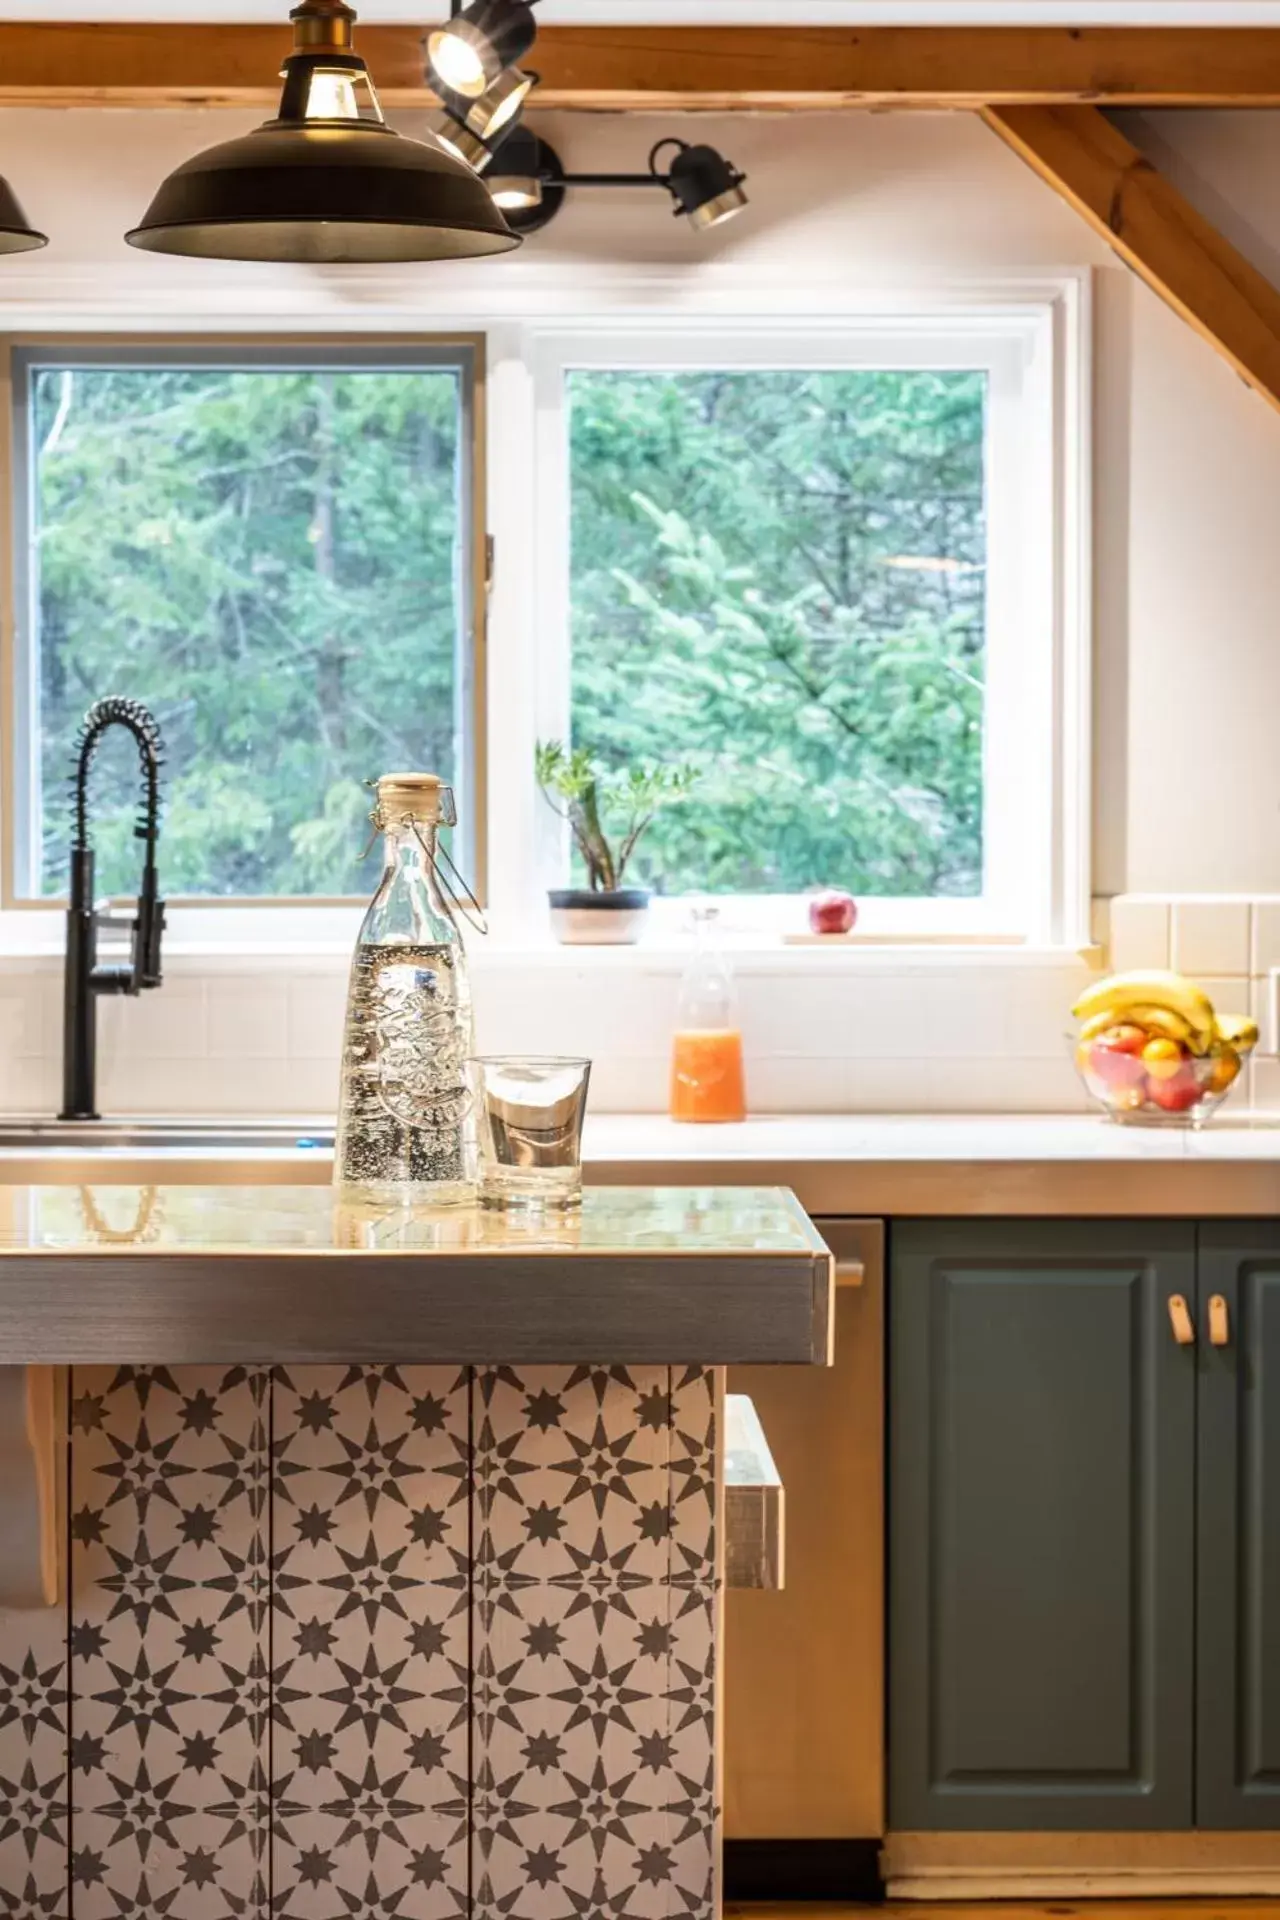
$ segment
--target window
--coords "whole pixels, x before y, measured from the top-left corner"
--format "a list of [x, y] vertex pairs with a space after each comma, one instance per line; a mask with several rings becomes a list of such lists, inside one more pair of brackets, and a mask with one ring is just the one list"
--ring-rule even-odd
[[821, 886], [845, 887], [860, 899], [866, 931], [1053, 940], [1078, 927], [1085, 894], [1075, 846], [1080, 795], [1062, 780], [1067, 732], [1081, 724], [1088, 628], [1077, 583], [1082, 444], [1065, 445], [1066, 419], [1076, 420], [1063, 313], [1021, 307], [779, 331], [730, 326], [546, 337], [539, 366], [540, 484], [551, 522], [544, 628], [561, 639], [562, 664], [539, 720], [618, 771], [637, 760], [691, 764], [699, 776], [693, 799], [662, 812], [642, 843], [631, 877], [663, 893], [750, 896], [761, 928], [804, 924], [794, 897]]
[[582, 369], [571, 371], [573, 738], [616, 768], [639, 756], [691, 761], [700, 771], [697, 807], [673, 808], [657, 821], [641, 851], [647, 877], [665, 890], [778, 894], [838, 882], [860, 895], [973, 897], [982, 893], [986, 531], [985, 508], [986, 378], [983, 372], [882, 369], [659, 372]]
[[[67, 778], [84, 709], [108, 692], [140, 698], [156, 712], [167, 741], [162, 873], [169, 896], [264, 898], [366, 895], [372, 883], [365, 779], [398, 767], [432, 767], [460, 787], [461, 817], [475, 831], [474, 777], [478, 680], [473, 647], [473, 429], [476, 349], [467, 343], [424, 347], [22, 348], [12, 354], [18, 516], [14, 893], [44, 899], [65, 889]], [[93, 804], [101, 890], [131, 892], [136, 885], [136, 766], [123, 736], [103, 745]]]

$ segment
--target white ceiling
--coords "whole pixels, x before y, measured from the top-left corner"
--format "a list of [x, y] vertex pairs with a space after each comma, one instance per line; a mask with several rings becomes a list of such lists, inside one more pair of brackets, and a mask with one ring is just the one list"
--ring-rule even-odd
[[[549, 24], [754, 24], [775, 26], [885, 24], [1056, 24], [1280, 25], [1280, 0], [541, 0], [539, 16]], [[279, 22], [287, 16], [291, 0], [225, 0], [211, 7], [208, 0], [0, 0], [0, 19], [53, 21], [118, 20], [191, 22], [228, 21]], [[443, 0], [357, 0], [361, 17], [369, 22], [416, 23], [440, 17], [447, 10]]]

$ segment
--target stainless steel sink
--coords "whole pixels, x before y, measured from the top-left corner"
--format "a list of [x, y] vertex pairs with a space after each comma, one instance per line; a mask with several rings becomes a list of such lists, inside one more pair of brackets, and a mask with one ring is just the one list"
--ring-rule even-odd
[[303, 1122], [201, 1120], [154, 1120], [85, 1122], [63, 1122], [51, 1119], [0, 1120], [0, 1150], [106, 1150], [156, 1152], [259, 1152], [332, 1151], [335, 1136], [332, 1125], [313, 1126]]

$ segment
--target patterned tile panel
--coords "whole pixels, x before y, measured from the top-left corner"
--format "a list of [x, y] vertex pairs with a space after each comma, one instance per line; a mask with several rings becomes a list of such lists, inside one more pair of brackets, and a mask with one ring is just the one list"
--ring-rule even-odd
[[644, 1920], [714, 1914], [714, 1808], [715, 1534], [715, 1377], [615, 1367], [482, 1370], [475, 1390], [477, 1515], [474, 1882], [476, 1920], [559, 1920], [574, 1914]]
[[0, 1611], [0, 1915], [7, 1920], [69, 1919], [67, 1892], [67, 1728], [66, 1619], [61, 1609]]
[[241, 1369], [124, 1370], [75, 1369], [71, 1384], [71, 1619], [72, 1901], [76, 1920], [266, 1920], [268, 1610], [266, 1373]]
[[717, 1433], [722, 1378], [702, 1370], [557, 1367], [531, 1370], [331, 1367], [289, 1371], [76, 1369], [71, 1384], [71, 1610], [0, 1616], [0, 1920], [546, 1920], [713, 1920], [718, 1904], [717, 1664], [721, 1645]]
[[448, 1368], [329, 1368], [278, 1371], [274, 1385], [273, 1864], [274, 1910], [284, 1920], [376, 1920], [452, 1920], [469, 1912], [470, 1376]]

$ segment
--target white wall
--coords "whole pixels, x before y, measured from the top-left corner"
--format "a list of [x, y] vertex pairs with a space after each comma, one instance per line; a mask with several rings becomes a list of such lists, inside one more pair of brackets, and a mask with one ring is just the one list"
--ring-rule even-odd
[[[690, 284], [906, 285], [914, 279], [986, 280], [1082, 265], [1096, 267], [1096, 892], [1280, 892], [1280, 648], [1274, 635], [1280, 598], [1280, 421], [1098, 243], [1075, 217], [969, 115], [853, 114], [843, 117], [702, 119], [695, 125], [750, 174], [752, 212], [702, 243], [655, 196], [576, 193], [556, 225], [513, 260], [421, 269], [409, 309], [416, 325], [449, 324], [476, 294], [520, 304], [638, 268], [678, 265]], [[1008, 974], [931, 966], [904, 985], [890, 965], [824, 990], [846, 1015], [798, 1023], [793, 994], [767, 968], [751, 988], [749, 1036], [767, 1106], [1059, 1105], [1072, 1096], [1063, 1061], [1060, 1012], [1077, 975], [1066, 965], [1018, 988]], [[249, 124], [240, 113], [0, 112], [0, 166], [54, 242], [47, 253], [2, 265], [0, 325], [144, 323], [166, 287], [205, 285], [211, 318], [288, 294], [299, 311], [332, 325], [337, 278], [294, 270], [207, 267], [134, 254], [120, 240], [163, 173], [188, 152]], [[200, 1018], [130, 1006], [115, 1013], [107, 1097], [116, 1105], [317, 1105], [337, 1048], [332, 1013], [308, 1048], [307, 1099], [285, 1100], [288, 1022], [244, 1022], [279, 1053], [279, 1074], [243, 1073], [223, 989], [184, 969]], [[1273, 115], [1131, 116], [1131, 135], [1175, 147], [1190, 190], [1221, 197], [1262, 266], [1280, 273], [1280, 130]], [[0, 1034], [23, 1035], [0, 1060], [0, 1106], [48, 1103], [58, 1042], [48, 983], [29, 989], [11, 965], [0, 985]], [[652, 140], [679, 122], [543, 115], [537, 124], [572, 169], [640, 166]], [[659, 1105], [669, 972], [659, 968], [639, 1029], [647, 1036], [631, 1067], [600, 1079], [613, 1105]], [[551, 967], [537, 1005], [549, 1028], [593, 990], [619, 1009], [619, 984]], [[490, 1046], [512, 1041], [526, 993], [487, 963]], [[901, 1072], [867, 1038], [902, 1030]], [[353, 282], [376, 303], [376, 275]]]

